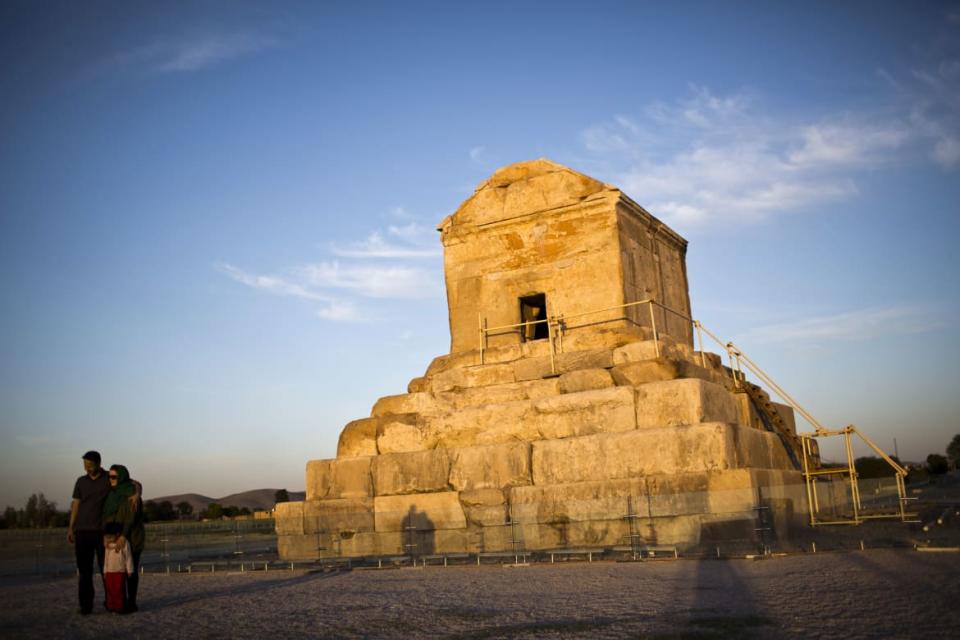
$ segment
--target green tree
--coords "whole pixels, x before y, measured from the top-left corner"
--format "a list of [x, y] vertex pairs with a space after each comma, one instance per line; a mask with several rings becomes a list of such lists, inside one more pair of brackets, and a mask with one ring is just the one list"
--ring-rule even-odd
[[38, 514], [38, 498], [37, 494], [32, 494], [27, 500], [22, 513], [22, 518], [20, 522], [20, 526], [26, 528], [33, 528], [37, 526]]
[[38, 501], [39, 521], [41, 527], [51, 527], [55, 526], [58, 513], [57, 510], [57, 506], [55, 501], [48, 501], [44, 496], [42, 492], [38, 496]]
[[180, 501], [176, 506], [177, 511], [180, 517], [185, 517], [190, 516], [193, 512], [193, 507], [189, 502], [185, 501]]
[[155, 521], [159, 518], [157, 517], [158, 511], [158, 507], [157, 503], [151, 500], [149, 500], [144, 503], [143, 507], [144, 515], [144, 520], [148, 522]]
[[290, 500], [288, 491], [284, 488], [285, 489], [280, 489], [275, 492], [275, 503], [280, 503], [289, 502]]
[[17, 528], [18, 524], [18, 513], [17, 509], [11, 506], [7, 506], [4, 512], [3, 519], [3, 528], [11, 528], [9, 529]]
[[160, 502], [157, 508], [157, 519], [163, 521], [175, 520], [177, 518], [177, 514], [171, 501], [165, 500]]
[[938, 454], [931, 454], [927, 456], [927, 469], [931, 475], [939, 475], [947, 473], [949, 468], [947, 459], [945, 456]]
[[954, 468], [960, 470], [960, 434], [956, 434], [946, 448], [947, 457]]
[[224, 508], [219, 504], [214, 502], [209, 504], [208, 504], [207, 508], [203, 514], [203, 517], [210, 519], [219, 519], [223, 517], [224, 513]]
[[223, 516], [230, 518], [234, 517], [238, 512], [238, 508], [232, 505], [228, 505], [223, 508]]
[[[895, 470], [884, 459], [877, 457], [862, 457], [856, 459], [854, 463], [858, 476], [863, 479], [887, 477], [891, 477], [895, 475]], [[902, 463], [894, 456], [890, 456], [899, 464]]]

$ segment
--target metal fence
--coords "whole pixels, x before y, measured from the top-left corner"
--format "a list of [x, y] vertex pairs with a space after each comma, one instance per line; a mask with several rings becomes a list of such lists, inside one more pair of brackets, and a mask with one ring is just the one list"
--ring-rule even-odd
[[[748, 489], [691, 491], [659, 494], [639, 491], [634, 495], [594, 495], [584, 499], [545, 495], [530, 503], [464, 506], [465, 526], [426, 505], [401, 511], [338, 511], [326, 515], [306, 514], [297, 519], [159, 523], [147, 525], [147, 543], [141, 562], [143, 573], [165, 573], [290, 570], [299, 568], [414, 565], [552, 563], [575, 561], [672, 559], [687, 557], [738, 557], [786, 553], [960, 544], [960, 506], [956, 500], [916, 503], [922, 522], [876, 521], [848, 527], [809, 527], [803, 483]], [[0, 575], [73, 575], [76, 571], [72, 546], [67, 543], [65, 529], [0, 530]], [[864, 509], [891, 510], [898, 508], [898, 491], [894, 477], [860, 481], [860, 494]], [[821, 492], [821, 508], [843, 513], [850, 509], [849, 486], [835, 481]], [[278, 557], [277, 523], [284, 541], [294, 561]]]
[[[522, 496], [512, 504], [464, 505], [463, 516], [451, 504], [448, 510], [424, 497], [405, 496], [408, 509], [401, 511], [343, 510], [341, 505], [327, 512], [306, 504], [302, 515], [279, 518], [280, 545], [289, 557], [335, 561], [351, 557], [353, 562], [407, 564], [516, 562], [518, 558], [559, 560], [568, 559], [628, 558], [709, 556], [719, 557], [763, 555], [778, 552], [914, 546], [919, 524], [882, 520], [855, 527], [810, 527], [804, 483], [751, 488], [658, 493], [639, 490], [633, 495], [604, 495], [601, 487], [590, 497], [576, 498], [562, 492], [529, 495], [534, 500], [525, 503]], [[862, 508], [877, 512], [897, 510], [899, 503], [897, 484], [894, 478], [861, 481]], [[851, 511], [849, 482], [834, 479], [821, 481], [821, 509], [842, 518]]]
[[[194, 564], [205, 563], [206, 567], [244, 568], [255, 563], [273, 562], [277, 560], [275, 525], [273, 519], [213, 521], [203, 522], [183, 521], [147, 524], [145, 549], [141, 558], [141, 566], [145, 572], [184, 570]], [[73, 546], [68, 543], [66, 528], [53, 529], [30, 529], [0, 530], [0, 575], [68, 575], [76, 572]]]

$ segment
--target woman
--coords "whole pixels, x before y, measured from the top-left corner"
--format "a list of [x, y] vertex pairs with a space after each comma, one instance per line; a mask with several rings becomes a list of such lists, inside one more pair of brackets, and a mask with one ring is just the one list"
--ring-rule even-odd
[[133, 559], [133, 574], [127, 581], [127, 612], [137, 612], [136, 602], [139, 573], [139, 564], [145, 541], [145, 532], [142, 511], [142, 501], [137, 501], [136, 505], [129, 499], [137, 492], [126, 468], [121, 465], [111, 465], [108, 474], [111, 489], [104, 503], [103, 520], [104, 527], [113, 521], [121, 526], [121, 538], [129, 541]]

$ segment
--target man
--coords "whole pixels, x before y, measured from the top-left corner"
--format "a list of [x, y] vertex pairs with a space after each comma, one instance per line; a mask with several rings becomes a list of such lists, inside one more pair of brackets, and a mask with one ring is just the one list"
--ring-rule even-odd
[[[89, 451], [83, 455], [85, 475], [77, 479], [74, 487], [67, 538], [69, 544], [75, 544], [75, 554], [79, 577], [79, 595], [80, 607], [79, 612], [84, 615], [91, 613], [95, 594], [93, 580], [93, 559], [96, 555], [101, 575], [103, 575], [104, 553], [102, 526], [102, 515], [104, 502], [110, 490], [110, 483], [101, 466], [101, 455], [96, 451]], [[134, 505], [139, 501], [142, 489], [138, 482], [132, 481], [137, 491], [130, 499]]]

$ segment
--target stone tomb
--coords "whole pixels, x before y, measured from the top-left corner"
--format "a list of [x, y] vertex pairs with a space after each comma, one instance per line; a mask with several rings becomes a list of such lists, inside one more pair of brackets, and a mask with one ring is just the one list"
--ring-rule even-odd
[[[277, 504], [275, 516], [280, 556], [287, 559], [348, 556], [482, 552], [628, 545], [632, 542], [692, 547], [715, 538], [753, 537], [759, 505], [771, 508], [773, 530], [781, 536], [805, 509], [803, 478], [796, 465], [798, 445], [791, 408], [773, 403], [779, 418], [773, 431], [747, 394], [737, 392], [718, 355], [694, 352], [685, 261], [687, 242], [616, 188], [542, 158], [501, 168], [439, 226], [443, 244], [451, 339], [450, 353], [434, 359], [423, 376], [411, 380], [406, 393], [378, 399], [369, 416], [347, 424], [340, 435], [336, 459], [307, 462], [305, 501]], [[644, 304], [625, 308], [621, 305], [653, 298], [676, 313]], [[564, 315], [562, 331], [541, 321]]]

